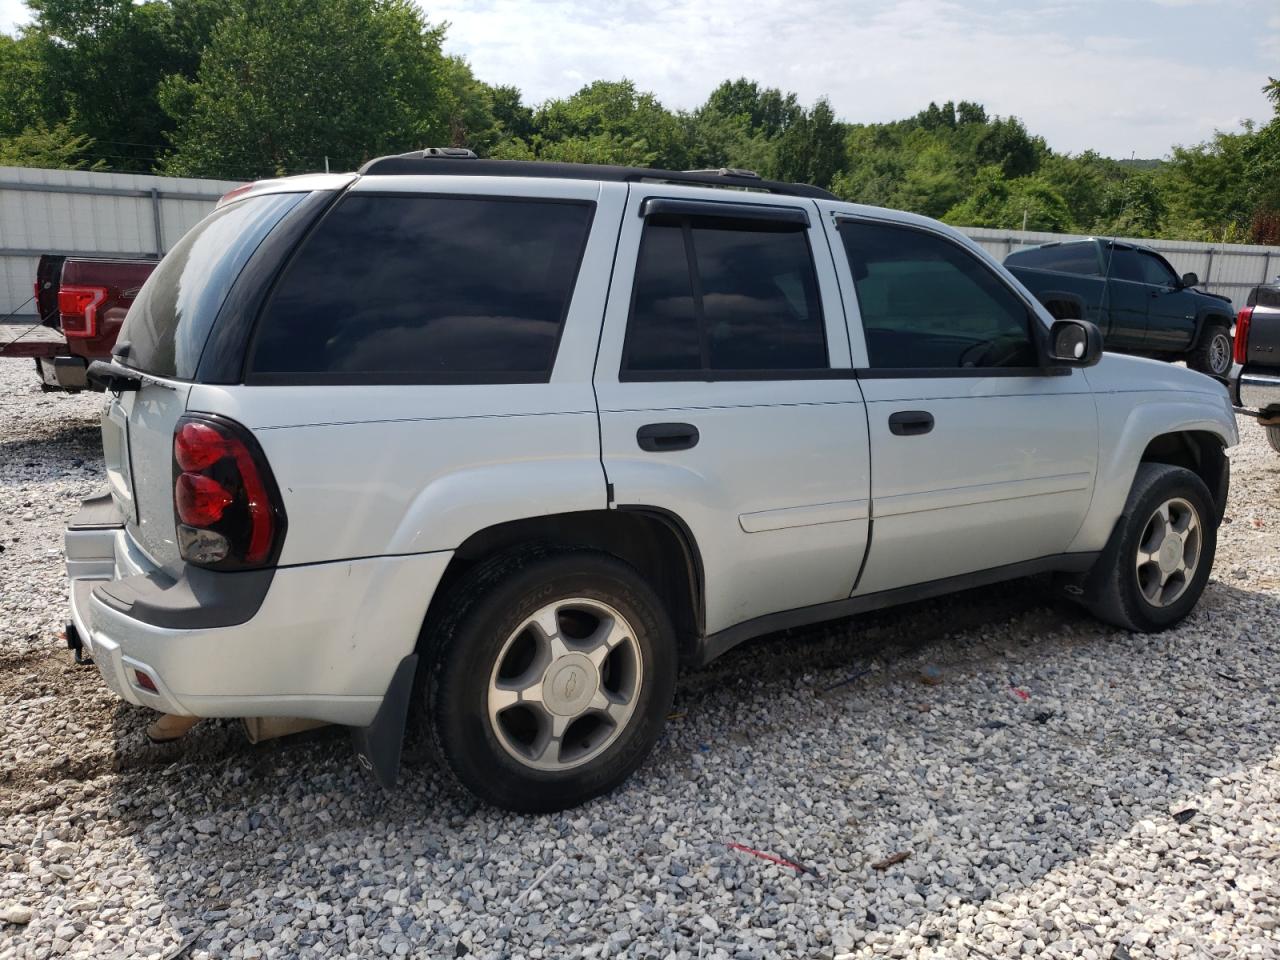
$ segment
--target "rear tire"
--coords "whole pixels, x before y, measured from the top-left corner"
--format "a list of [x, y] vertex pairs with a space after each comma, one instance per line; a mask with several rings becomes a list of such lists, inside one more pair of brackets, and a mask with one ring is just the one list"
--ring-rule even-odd
[[1205, 326], [1199, 341], [1187, 357], [1187, 364], [1190, 368], [1217, 378], [1225, 378], [1231, 370], [1233, 351], [1233, 345], [1228, 325], [1215, 322]]
[[1264, 428], [1267, 441], [1274, 451], [1280, 454], [1280, 425], [1267, 425]]
[[1209, 578], [1216, 549], [1217, 516], [1209, 490], [1198, 476], [1185, 468], [1155, 463], [1140, 464], [1126, 504], [1120, 531], [1099, 558], [1089, 578], [1087, 606], [1096, 617], [1120, 628], [1136, 632], [1158, 632], [1172, 627], [1185, 618], [1199, 599]]
[[452, 592], [447, 609], [434, 630], [425, 687], [427, 733], [434, 751], [461, 785], [486, 802], [518, 812], [550, 812], [578, 805], [619, 785], [640, 766], [660, 734], [673, 699], [677, 658], [675, 632], [657, 594], [633, 568], [611, 555], [586, 550], [567, 552], [526, 551], [496, 557], [472, 569]]

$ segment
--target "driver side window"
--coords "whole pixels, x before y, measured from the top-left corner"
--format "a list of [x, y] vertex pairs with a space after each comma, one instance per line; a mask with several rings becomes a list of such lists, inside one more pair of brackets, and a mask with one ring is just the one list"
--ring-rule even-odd
[[1028, 308], [986, 265], [956, 244], [940, 236], [910, 227], [863, 221], [845, 221], [839, 228], [854, 280], [871, 367], [877, 369], [1030, 368], [1038, 365], [1038, 354], [1030, 333]]
[[1162, 259], [1152, 254], [1143, 252], [1139, 254], [1145, 283], [1160, 286], [1175, 286], [1178, 278]]

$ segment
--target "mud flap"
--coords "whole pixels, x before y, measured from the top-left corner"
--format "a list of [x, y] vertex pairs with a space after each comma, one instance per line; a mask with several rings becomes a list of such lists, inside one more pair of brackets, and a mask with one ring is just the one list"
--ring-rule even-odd
[[374, 719], [367, 727], [351, 727], [352, 740], [359, 764], [386, 790], [393, 789], [397, 780], [402, 751], [406, 720], [413, 689], [418, 657], [412, 653], [399, 663]]

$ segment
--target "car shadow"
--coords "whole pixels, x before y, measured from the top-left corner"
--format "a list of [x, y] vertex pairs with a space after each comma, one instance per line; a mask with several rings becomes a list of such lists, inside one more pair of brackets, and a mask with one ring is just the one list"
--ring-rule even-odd
[[[668, 729], [642, 770], [616, 792], [559, 815], [521, 816], [480, 806], [430, 763], [408, 766], [395, 792], [383, 793], [355, 767], [346, 734], [337, 727], [250, 747], [231, 722], [205, 721], [181, 742], [156, 749], [144, 743], [146, 712], [122, 704], [115, 713], [116, 776], [105, 801], [145, 864], [169, 936], [219, 955], [240, 939], [272, 939], [277, 932], [236, 912], [267, 907], [306, 923], [321, 902], [333, 909], [323, 925], [308, 925], [289, 947], [301, 957], [347, 947], [348, 927], [337, 916], [359, 913], [365, 936], [406, 935], [424, 956], [498, 950], [494, 927], [509, 928], [508, 952], [526, 941], [566, 953], [607, 938], [602, 928], [648, 891], [670, 916], [697, 895], [720, 932], [672, 920], [672, 940], [653, 944], [653, 955], [734, 944], [754, 922], [738, 914], [743, 889], [758, 911], [788, 902], [790, 914], [826, 931], [825, 945], [772, 943], [781, 956], [831, 956], [843, 936], [846, 948], [914, 936], [942, 944], [955, 934], [945, 916], [955, 903], [981, 904], [1035, 890], [1048, 877], [1125, 840], [1139, 822], [1194, 806], [1213, 780], [1269, 760], [1280, 739], [1275, 683], [1279, 656], [1250, 625], [1280, 613], [1277, 599], [1214, 580], [1186, 625], [1162, 635], [1131, 635], [1102, 626], [1034, 581], [1020, 581], [753, 641], [681, 679]], [[541, 875], [537, 896], [487, 898], [484, 890], [505, 875], [524, 888]], [[729, 849], [731, 841], [785, 858], [813, 871], [802, 873]], [[980, 842], [1013, 830], [1032, 851]], [[436, 900], [460, 900], [472, 913], [441, 918]], [[904, 851], [908, 859], [880, 870], [872, 864]], [[467, 938], [487, 929], [483, 945]]]

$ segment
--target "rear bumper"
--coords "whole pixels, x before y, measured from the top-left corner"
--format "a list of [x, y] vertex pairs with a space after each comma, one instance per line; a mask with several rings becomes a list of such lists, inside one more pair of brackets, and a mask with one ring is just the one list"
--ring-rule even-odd
[[[65, 534], [72, 622], [108, 686], [124, 700], [168, 713], [206, 717], [301, 717], [361, 727], [372, 721], [401, 660], [413, 652], [430, 598], [451, 556], [447, 552], [276, 568], [258, 606], [244, 621], [223, 626], [198, 625], [235, 619], [217, 607], [218, 591], [196, 590], [196, 626], [185, 628], [148, 622], [172, 616], [174, 606], [121, 603], [120, 598], [141, 580], [156, 584], [154, 592], [182, 587], [152, 566], [123, 525], [111, 522], [111, 502], [100, 498], [89, 501]], [[139, 683], [138, 672], [151, 679], [154, 691]]]
[[1265, 373], [1242, 370], [1232, 385], [1232, 400], [1239, 407], [1263, 412], [1280, 408], [1280, 374]]
[[85, 358], [74, 356], [53, 356], [36, 358], [37, 371], [43, 383], [47, 386], [61, 389], [74, 390], [86, 389], [89, 387], [86, 374], [88, 362]]

